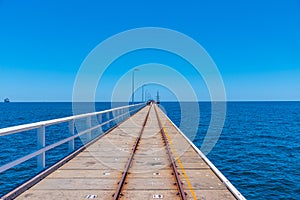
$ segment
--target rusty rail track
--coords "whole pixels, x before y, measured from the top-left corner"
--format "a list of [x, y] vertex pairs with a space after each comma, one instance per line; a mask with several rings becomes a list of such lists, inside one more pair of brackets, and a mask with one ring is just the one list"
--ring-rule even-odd
[[126, 184], [126, 178], [128, 174], [135, 154], [141, 139], [143, 133], [147, 122], [148, 120], [151, 108], [154, 107], [156, 117], [158, 121], [160, 132], [162, 136], [165, 146], [166, 144], [166, 149], [171, 168], [175, 177], [175, 183], [178, 189], [178, 194], [182, 200], [186, 200], [186, 194], [184, 191], [175, 162], [174, 157], [173, 159], [172, 153], [169, 142], [166, 135], [160, 119], [157, 111], [156, 107], [151, 104], [149, 108], [148, 112], [143, 123], [142, 128], [137, 139], [136, 140], [129, 158], [127, 163], [126, 164], [125, 168], [120, 181], [118, 182], [118, 186], [113, 196], [113, 199], [116, 200], [123, 196], [122, 191], [124, 184]]
[[148, 112], [143, 123], [142, 128], [136, 141], [132, 150], [131, 154], [127, 163], [124, 171], [121, 178], [120, 183], [119, 181], [117, 189], [113, 197], [114, 200], [120, 199], [119, 198], [121, 194], [122, 196], [121, 190], [122, 192], [122, 188], [125, 183], [126, 177], [127, 175], [131, 164], [135, 153], [137, 149], [139, 143], [141, 139], [141, 137], [144, 131], [149, 115], [152, 105], [152, 103], [149, 108]]
[[158, 114], [156, 107], [154, 107], [156, 115], [160, 129], [161, 133], [163, 137], [164, 142], [167, 148], [167, 152], [169, 159], [170, 160], [174, 175], [175, 175], [176, 180], [176, 184], [178, 188], [179, 192], [179, 194], [182, 200], [186, 200], [186, 192], [185, 194], [184, 190], [182, 186], [182, 183], [179, 176], [175, 162], [175, 160], [173, 158], [172, 153], [169, 142], [166, 135], [163, 127]]

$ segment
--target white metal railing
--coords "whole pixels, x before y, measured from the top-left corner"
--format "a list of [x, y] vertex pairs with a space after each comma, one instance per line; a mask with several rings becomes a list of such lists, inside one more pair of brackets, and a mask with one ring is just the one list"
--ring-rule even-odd
[[[98, 129], [103, 127], [104, 125], [109, 126], [113, 122], [117, 124], [126, 119], [130, 116], [130, 114], [135, 112], [142, 108], [146, 104], [141, 103], [139, 104], [125, 106], [97, 112], [84, 114], [62, 118], [44, 121], [11, 127], [0, 129], [0, 137], [8, 135], [27, 131], [32, 130], [37, 130], [37, 146], [38, 150], [34, 152], [13, 161], [3, 165], [0, 168], [0, 173], [5, 171], [22, 163], [32, 158], [37, 157], [37, 165], [40, 170], [44, 169], [46, 165], [46, 160], [45, 155], [46, 151], [50, 150], [63, 144], [68, 142], [69, 153], [70, 152], [74, 151], [75, 145], [75, 139], [83, 135], [86, 135], [89, 142], [92, 139], [91, 132]], [[53, 144], [46, 146], [46, 127], [54, 125], [61, 124], [62, 123], [68, 123], [69, 132], [71, 136], [61, 140]], [[75, 135], [75, 126], [76, 120], [81, 120], [85, 118], [86, 124], [86, 130], [79, 131]], [[96, 117], [98, 121], [97, 125], [92, 126], [92, 117]], [[105, 115], [106, 119], [104, 122], [103, 117]], [[110, 115], [113, 117], [110, 120]]]

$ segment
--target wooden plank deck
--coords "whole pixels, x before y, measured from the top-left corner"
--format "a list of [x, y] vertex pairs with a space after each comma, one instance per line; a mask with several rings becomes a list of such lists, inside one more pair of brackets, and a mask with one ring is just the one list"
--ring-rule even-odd
[[[142, 128], [143, 123], [150, 107], [147, 106], [91, 145], [71, 160], [52, 173], [16, 198], [17, 199], [41, 199], [45, 200], [52, 199], [87, 199], [91, 198], [98, 199], [113, 199], [117, 187], [136, 140]], [[120, 199], [180, 199], [175, 181], [175, 177], [168, 158], [166, 146], [164, 144], [158, 122], [153, 105], [150, 110], [148, 119], [143, 133], [126, 178], [122, 191]], [[158, 108], [158, 114], [169, 142], [172, 154], [176, 162], [177, 168], [187, 199], [236, 199], [232, 193], [212, 170], [210, 166], [205, 162], [199, 154], [163, 113]]]

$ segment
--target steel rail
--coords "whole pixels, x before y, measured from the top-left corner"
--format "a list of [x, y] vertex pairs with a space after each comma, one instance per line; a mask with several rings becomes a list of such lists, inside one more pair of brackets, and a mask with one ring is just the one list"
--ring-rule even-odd
[[138, 137], [135, 143], [128, 161], [126, 165], [125, 169], [122, 175], [122, 177], [119, 183], [116, 191], [114, 195], [113, 194], [113, 199], [115, 200], [119, 199], [120, 194], [121, 196], [121, 191], [124, 184], [131, 164], [135, 153], [137, 149], [139, 143], [142, 135], [143, 133], [148, 119], [152, 105], [151, 103], [147, 114], [143, 123], [143, 125]]
[[155, 111], [158, 122], [160, 129], [160, 131], [163, 137], [164, 142], [167, 148], [167, 152], [175, 177], [177, 186], [178, 186], [179, 193], [182, 200], [187, 200], [186, 195], [182, 186], [182, 183], [178, 174], [177, 168], [176, 167], [175, 162], [172, 156], [170, 145], [168, 140], [161, 122], [157, 111], [156, 106], [154, 106]]

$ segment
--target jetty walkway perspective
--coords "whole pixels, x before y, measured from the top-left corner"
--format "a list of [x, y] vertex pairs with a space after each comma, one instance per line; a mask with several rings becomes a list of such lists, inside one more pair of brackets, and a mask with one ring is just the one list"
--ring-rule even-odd
[[2, 197], [2, 199], [41, 199], [45, 200], [52, 199], [141, 199], [168, 199], [172, 200], [179, 199], [213, 199], [217, 200], [246, 199], [239, 192], [222, 174], [173, 123], [156, 104], [145, 105], [137, 112], [116, 126], [90, 142], [83, 148], [75, 152], [54, 166], [46, 170], [15, 190]]

